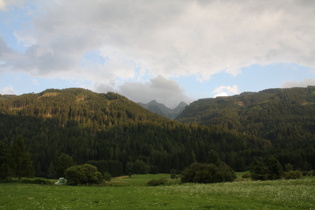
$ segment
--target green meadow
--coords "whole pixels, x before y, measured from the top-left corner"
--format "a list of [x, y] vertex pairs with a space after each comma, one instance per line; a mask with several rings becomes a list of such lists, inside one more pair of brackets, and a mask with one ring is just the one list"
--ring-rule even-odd
[[152, 179], [158, 179], [170, 176], [166, 174], [159, 174], [155, 175], [133, 175], [131, 178], [127, 177], [120, 177], [113, 179], [109, 184], [98, 186], [66, 186], [46, 185], [15, 183], [0, 183], [0, 209], [315, 209], [315, 181], [314, 177], [295, 180], [255, 181], [240, 179], [234, 182], [228, 183], [206, 184], [180, 184], [178, 180], [169, 181], [167, 185], [152, 187], [145, 184]]

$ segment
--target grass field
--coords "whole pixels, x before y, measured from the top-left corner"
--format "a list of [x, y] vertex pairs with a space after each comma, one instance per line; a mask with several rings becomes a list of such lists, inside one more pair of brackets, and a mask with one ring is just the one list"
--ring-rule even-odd
[[167, 186], [150, 187], [145, 185], [146, 181], [152, 180], [169, 176], [165, 174], [159, 174], [157, 175], [135, 175], [131, 177], [122, 177], [113, 180], [109, 186], [66, 186], [44, 185], [13, 183], [4, 183], [0, 184], [0, 209], [315, 209], [315, 178], [306, 178], [297, 180], [257, 181], [244, 180], [231, 183], [205, 184], [174, 184]]

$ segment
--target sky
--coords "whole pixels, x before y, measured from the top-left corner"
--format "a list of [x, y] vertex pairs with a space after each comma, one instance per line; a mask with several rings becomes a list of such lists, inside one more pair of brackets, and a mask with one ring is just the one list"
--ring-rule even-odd
[[79, 87], [102, 93], [110, 91], [119, 93], [136, 102], [147, 103], [153, 99], [171, 108], [183, 101], [189, 104], [196, 99], [235, 95], [244, 92], [255, 92], [270, 88], [304, 87], [315, 84], [315, 0], [267, 0], [263, 1], [245, 0], [240, 1], [226, 0], [98, 0], [0, 0], [0, 94], [11, 94], [38, 93], [49, 88], [60, 89], [74, 87]]

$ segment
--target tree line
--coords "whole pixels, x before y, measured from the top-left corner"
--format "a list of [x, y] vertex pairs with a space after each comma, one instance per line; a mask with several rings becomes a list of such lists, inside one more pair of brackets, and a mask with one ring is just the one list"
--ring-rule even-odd
[[[124, 97], [114, 93], [98, 94], [87, 90], [77, 89], [56, 90], [52, 89], [38, 94], [28, 94], [20, 96], [0, 96], [0, 139], [2, 151], [9, 151], [15, 141], [21, 137], [25, 143], [25, 149], [29, 155], [33, 165], [35, 176], [46, 177], [56, 177], [61, 176], [65, 169], [73, 165], [89, 163], [97, 167], [99, 171], [103, 173], [107, 172], [114, 176], [136, 173], [169, 173], [171, 169], [180, 171], [195, 162], [208, 163], [214, 151], [219, 155], [220, 159], [236, 171], [242, 171], [248, 169], [253, 159], [259, 157], [276, 156], [282, 165], [290, 163], [296, 168], [306, 170], [314, 166], [314, 147], [304, 148], [300, 147], [296, 148], [294, 144], [281, 148], [274, 142], [250, 133], [230, 130], [221, 126], [189, 124], [182, 124], [159, 116], [148, 111]], [[2, 158], [0, 164], [3, 165], [11, 157]], [[309, 146], [309, 141], [303, 142], [305, 146]]]

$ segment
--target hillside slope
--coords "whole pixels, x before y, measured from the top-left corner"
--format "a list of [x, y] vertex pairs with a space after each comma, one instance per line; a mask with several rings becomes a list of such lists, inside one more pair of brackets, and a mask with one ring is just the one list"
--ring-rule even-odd
[[201, 162], [209, 161], [208, 152], [214, 150], [219, 154], [220, 158], [236, 170], [244, 170], [250, 163], [253, 157], [263, 155], [272, 147], [270, 141], [264, 140], [251, 135], [244, 134], [213, 126], [186, 125], [170, 120], [148, 111], [137, 104], [120, 95], [113, 93], [102, 94], [94, 93], [88, 90], [74, 88], [61, 90], [52, 89], [36, 94], [26, 94], [18, 96], [0, 96], [0, 148], [4, 152], [20, 135], [24, 140], [28, 150], [31, 154], [37, 176], [53, 176], [55, 170], [59, 164], [58, 159], [63, 153], [69, 155], [78, 164], [89, 162], [102, 166], [114, 176], [129, 173], [132, 168], [142, 169], [152, 173], [162, 172], [167, 173], [172, 169], [181, 170], [196, 161]]
[[0, 96], [0, 113], [19, 116], [28, 116], [46, 118], [54, 118], [59, 120], [59, 124], [62, 126], [66, 125], [68, 121], [75, 120], [81, 127], [92, 127], [95, 129], [105, 129], [114, 125], [117, 124], [139, 121], [165, 121], [165, 119], [144, 109], [126, 98], [118, 94], [110, 92], [106, 94], [99, 94], [88, 90], [76, 88], [70, 88], [61, 90], [55, 89], [49, 89], [37, 94], [26, 94], [19, 96]]
[[[201, 99], [187, 106], [183, 113], [176, 119], [180, 122], [187, 123], [193, 122], [202, 125], [217, 125], [240, 132], [244, 132], [270, 140], [276, 148], [285, 148], [290, 147], [295, 150], [304, 149], [314, 150], [315, 146], [315, 87], [310, 86], [306, 88], [274, 89], [269, 89], [255, 93], [248, 92], [233, 96], [204, 99]], [[315, 160], [315, 154], [312, 153], [312, 156]]]

